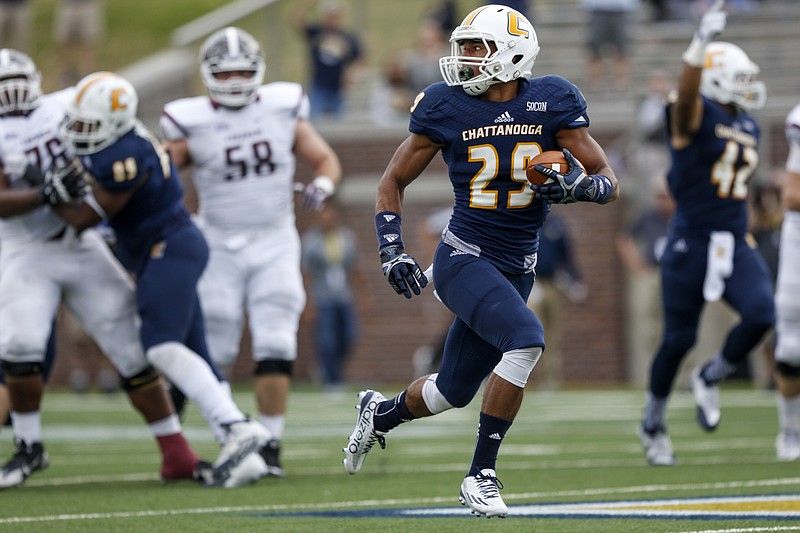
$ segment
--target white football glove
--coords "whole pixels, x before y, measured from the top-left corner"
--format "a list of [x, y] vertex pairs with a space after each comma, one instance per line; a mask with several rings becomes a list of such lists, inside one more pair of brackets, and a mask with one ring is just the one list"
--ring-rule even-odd
[[702, 17], [699, 25], [688, 48], [682, 56], [683, 61], [689, 65], [696, 68], [703, 68], [705, 61], [705, 51], [706, 45], [715, 39], [724, 29], [726, 24], [727, 14], [723, 10], [724, 4], [724, 0], [716, 0], [706, 13]]
[[324, 206], [326, 201], [334, 192], [335, 186], [331, 178], [324, 176], [319, 176], [310, 183], [305, 186], [302, 192], [302, 202], [303, 208], [307, 211], [320, 211]]
[[724, 0], [716, 0], [706, 13], [702, 17], [695, 35], [703, 44], [707, 44], [713, 41], [725, 29], [727, 17], [727, 13], [723, 9], [725, 4]]

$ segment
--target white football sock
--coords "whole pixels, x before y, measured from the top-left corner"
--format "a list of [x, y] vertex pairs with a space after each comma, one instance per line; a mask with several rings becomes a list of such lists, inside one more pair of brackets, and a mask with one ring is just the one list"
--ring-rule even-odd
[[147, 359], [190, 399], [197, 405], [198, 409], [211, 428], [219, 442], [223, 442], [225, 433], [219, 425], [242, 420], [246, 418], [233, 401], [227, 388], [218, 380], [205, 360], [182, 344], [175, 342], [167, 342], [151, 347], [147, 352]]
[[800, 431], [800, 396], [789, 398], [784, 397], [778, 393], [777, 399], [779, 420], [779, 426], [781, 430]]
[[12, 425], [15, 437], [29, 445], [42, 441], [41, 422], [41, 415], [40, 411], [36, 411], [25, 413], [16, 412], [11, 410]]
[[285, 415], [269, 415], [259, 414], [259, 420], [263, 426], [265, 426], [274, 439], [281, 440], [284, 432], [285, 420]]
[[181, 425], [178, 417], [175, 413], [165, 418], [149, 424], [148, 425], [151, 432], [155, 437], [173, 435], [181, 432]]

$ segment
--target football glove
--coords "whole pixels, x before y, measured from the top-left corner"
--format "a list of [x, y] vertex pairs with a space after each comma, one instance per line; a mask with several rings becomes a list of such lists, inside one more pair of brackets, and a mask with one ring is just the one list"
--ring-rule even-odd
[[54, 206], [80, 201], [88, 194], [90, 186], [85, 176], [85, 171], [81, 163], [75, 159], [66, 166], [62, 167], [52, 166], [44, 175], [44, 184], [39, 191], [39, 198], [41, 202]]
[[416, 260], [405, 253], [403, 247], [399, 246], [389, 246], [380, 250], [380, 258], [382, 265], [382, 270], [390, 285], [394, 289], [397, 294], [402, 294], [409, 300], [412, 296], [412, 292], [417, 295], [421, 294], [421, 289], [428, 285], [428, 280]]
[[534, 169], [554, 180], [544, 184], [530, 184], [531, 189], [545, 202], [552, 203], [568, 204], [583, 201], [594, 201], [597, 196], [597, 185], [592, 176], [587, 176], [578, 162], [566, 148], [562, 150], [569, 164], [567, 172], [563, 174], [543, 165], [535, 165]]
[[717, 0], [702, 17], [695, 35], [703, 44], [707, 44], [715, 40], [718, 35], [723, 31], [726, 25], [727, 14], [723, 10], [724, 4], [724, 0]]
[[335, 189], [333, 181], [326, 176], [319, 176], [310, 183], [305, 186], [302, 192], [302, 204], [305, 211], [321, 211], [327, 200], [333, 193]]

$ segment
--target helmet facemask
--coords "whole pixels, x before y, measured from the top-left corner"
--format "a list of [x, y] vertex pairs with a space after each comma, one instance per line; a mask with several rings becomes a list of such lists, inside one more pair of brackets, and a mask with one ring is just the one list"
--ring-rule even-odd
[[256, 92], [262, 83], [266, 68], [259, 44], [250, 34], [238, 28], [229, 27], [215, 33], [206, 40], [201, 49], [200, 56], [200, 69], [201, 77], [212, 99], [222, 105], [237, 108], [247, 105], [256, 98]]
[[41, 76], [32, 60], [25, 54], [15, 49], [0, 49], [0, 115], [11, 113], [22, 113], [30, 111], [38, 105], [38, 100], [41, 95]]

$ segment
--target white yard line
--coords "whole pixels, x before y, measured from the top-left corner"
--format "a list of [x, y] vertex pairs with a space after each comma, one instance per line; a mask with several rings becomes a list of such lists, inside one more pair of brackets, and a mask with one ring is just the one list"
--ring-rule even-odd
[[[363, 500], [321, 503], [311, 503], [253, 506], [230, 506], [207, 508], [168, 509], [156, 511], [64, 514], [39, 516], [0, 518], [0, 524], [55, 522], [82, 520], [125, 519], [133, 517], [145, 517], [226, 513], [279, 512], [299, 512], [405, 506], [430, 506], [430, 504], [453, 504], [454, 496], [401, 499]], [[777, 478], [764, 480], [750, 480], [710, 483], [690, 484], [666, 484], [559, 491], [551, 491], [509, 494], [503, 494], [507, 501], [524, 500], [546, 497], [550, 499], [564, 497], [612, 496], [676, 490], [695, 490], [795, 486], [800, 483], [800, 478]], [[103, 482], [141, 481], [145, 479], [155, 479], [156, 475], [148, 476], [118, 476], [67, 478], [44, 480], [36, 485], [67, 485], [70, 478], [84, 483]], [[563, 507], [565, 516], [575, 516], [574, 507], [604, 505], [592, 502], [581, 504], [566, 504], [545, 506], [549, 508]], [[780, 529], [744, 529], [743, 531], [784, 531]], [[695, 499], [673, 499], [669, 502], [684, 501], [688, 503], [699, 501]], [[453, 506], [442, 512], [452, 513], [461, 508]], [[625, 502], [630, 505], [652, 503], [637, 501]], [[772, 496], [753, 496], [754, 499], [770, 498]], [[619, 505], [624, 502], [616, 502], [607, 506]], [[740, 530], [719, 530], [732, 533]], [[800, 525], [795, 529], [788, 529], [786, 531], [800, 530]], [[426, 514], [436, 510], [425, 509]]]

